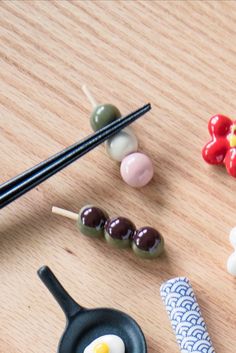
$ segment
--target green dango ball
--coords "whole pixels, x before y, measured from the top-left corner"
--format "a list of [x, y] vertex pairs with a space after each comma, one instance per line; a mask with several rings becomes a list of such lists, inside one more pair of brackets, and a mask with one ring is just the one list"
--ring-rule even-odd
[[105, 225], [105, 238], [107, 242], [111, 245], [115, 247], [121, 248], [125, 248], [130, 247], [132, 238], [136, 229], [134, 224], [128, 219], [124, 217], [117, 217], [108, 220]]
[[102, 209], [94, 206], [89, 205], [85, 205], [80, 211], [78, 217], [77, 225], [82, 234], [95, 238], [98, 238], [104, 236], [104, 227], [106, 222], [108, 218], [108, 214]]
[[121, 117], [121, 114], [119, 110], [114, 105], [110, 104], [105, 104], [101, 105], [98, 105], [94, 110], [91, 115], [90, 119], [90, 123], [93, 130], [96, 131], [102, 128]]
[[134, 233], [132, 244], [132, 248], [135, 254], [139, 257], [149, 259], [153, 259], [158, 257], [164, 250], [164, 239], [162, 235], [155, 229], [151, 227], [143, 227], [138, 230]]

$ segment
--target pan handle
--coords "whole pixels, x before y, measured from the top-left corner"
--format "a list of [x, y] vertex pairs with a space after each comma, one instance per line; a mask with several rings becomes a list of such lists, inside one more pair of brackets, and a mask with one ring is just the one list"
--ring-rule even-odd
[[80, 305], [75, 302], [72, 298], [62, 286], [51, 270], [48, 266], [43, 266], [37, 271], [38, 275], [42, 281], [51, 293], [58, 303], [62, 309], [65, 314], [66, 318], [69, 319], [83, 309]]

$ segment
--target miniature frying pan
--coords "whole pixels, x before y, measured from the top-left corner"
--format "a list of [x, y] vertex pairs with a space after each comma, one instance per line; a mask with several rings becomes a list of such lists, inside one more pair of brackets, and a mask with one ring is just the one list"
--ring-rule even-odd
[[58, 349], [58, 353], [83, 353], [85, 348], [95, 339], [103, 335], [112, 334], [119, 336], [124, 342], [126, 348], [125, 353], [147, 353], [147, 348], [145, 338], [141, 329], [135, 321], [128, 315], [118, 310], [106, 308], [90, 309], [85, 309], [75, 302], [62, 286], [48, 266], [43, 266], [37, 271], [40, 278], [52, 294], [64, 312], [67, 320], [67, 323], [65, 331], [60, 341]]

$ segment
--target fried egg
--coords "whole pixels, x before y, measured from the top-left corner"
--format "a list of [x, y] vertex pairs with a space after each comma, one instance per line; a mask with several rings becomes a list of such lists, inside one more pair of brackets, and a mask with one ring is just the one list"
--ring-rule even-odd
[[96, 339], [85, 348], [84, 353], [125, 353], [125, 346], [123, 341], [119, 336], [115, 335], [105, 335]]

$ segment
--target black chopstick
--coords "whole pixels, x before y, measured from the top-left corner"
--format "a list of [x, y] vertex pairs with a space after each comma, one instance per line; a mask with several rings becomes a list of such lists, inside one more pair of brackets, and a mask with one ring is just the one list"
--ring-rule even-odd
[[24, 172], [4, 183], [0, 185], [0, 209], [4, 207], [36, 186], [56, 173], [100, 144], [110, 137], [118, 132], [146, 113], [151, 109], [151, 104], [147, 104], [123, 118], [119, 119], [90, 135], [86, 138], [74, 144]]

